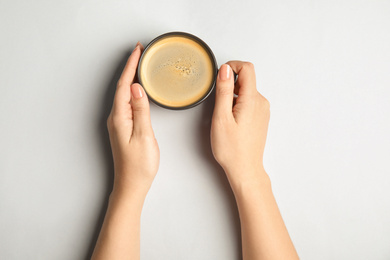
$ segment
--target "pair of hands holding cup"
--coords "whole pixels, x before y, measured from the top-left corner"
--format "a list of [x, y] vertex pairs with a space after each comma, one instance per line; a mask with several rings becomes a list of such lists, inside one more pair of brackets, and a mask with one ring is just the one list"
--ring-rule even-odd
[[[274, 198], [269, 178], [263, 167], [263, 154], [266, 138], [270, 113], [268, 101], [257, 91], [254, 67], [250, 62], [231, 61], [222, 65], [218, 73], [216, 84], [215, 106], [212, 117], [211, 136], [211, 144], [214, 157], [224, 170], [235, 196], [240, 218], [243, 260], [282, 259], [299, 259], [297, 255]], [[142, 210], [145, 198], [158, 171], [160, 154], [151, 124], [149, 103], [148, 98], [142, 86], [134, 81], [143, 46], [138, 43], [128, 60], [126, 65], [118, 82], [112, 109], [107, 121], [115, 168], [114, 186], [110, 196], [108, 208], [92, 259], [140, 259], [140, 227]], [[239, 76], [235, 84], [233, 70]]]
[[[270, 113], [268, 101], [257, 91], [254, 67], [250, 62], [231, 61], [222, 65], [219, 71], [216, 83], [216, 95], [215, 106], [212, 119], [211, 136], [211, 144], [214, 157], [224, 170], [234, 192], [243, 182], [248, 183], [266, 178], [262, 160], [266, 138]], [[137, 190], [146, 194], [149, 189], [158, 170], [159, 162], [159, 150], [151, 124], [149, 103], [146, 93], [140, 84], [134, 82], [138, 63], [144, 47], [138, 43], [128, 60], [126, 65], [118, 82], [112, 110], [108, 118], [107, 122], [114, 161], [115, 173], [114, 190]], [[239, 76], [235, 84], [233, 70]], [[234, 97], [235, 93], [239, 97]]]

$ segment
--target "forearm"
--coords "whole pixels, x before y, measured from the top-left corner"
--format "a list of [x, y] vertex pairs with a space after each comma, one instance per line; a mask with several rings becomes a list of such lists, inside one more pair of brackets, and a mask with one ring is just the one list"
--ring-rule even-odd
[[147, 192], [141, 189], [124, 189], [121, 187], [115, 187], [110, 195], [108, 209], [104, 221], [92, 259], [94, 260], [117, 259], [140, 259], [140, 221], [143, 204]]
[[242, 242], [243, 260], [284, 259], [298, 259], [298, 256], [293, 245], [286, 228], [273, 195], [270, 181], [268, 176], [264, 170], [253, 173], [256, 177], [247, 182], [242, 182], [236, 181], [232, 186], [236, 199], [240, 216], [242, 236]]
[[112, 108], [107, 120], [107, 125], [113, 157], [115, 174], [114, 187], [109, 200], [109, 204], [101, 231], [93, 254], [92, 259], [97, 260], [107, 259], [111, 260], [122, 259], [138, 260], [140, 256], [140, 221], [143, 204], [148, 191], [158, 170], [159, 162], [159, 148], [151, 124], [149, 103], [146, 93], [141, 85], [134, 82], [138, 65], [143, 49], [142, 43], [138, 42], [129, 58], [117, 84]]

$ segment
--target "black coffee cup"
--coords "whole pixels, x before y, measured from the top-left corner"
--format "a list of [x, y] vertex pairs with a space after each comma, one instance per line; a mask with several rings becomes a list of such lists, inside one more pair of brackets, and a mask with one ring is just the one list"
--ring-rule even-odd
[[[218, 72], [218, 66], [214, 54], [208, 45], [202, 40], [196, 36], [185, 32], [170, 32], [161, 35], [152, 40], [145, 48], [140, 59], [137, 73], [140, 84], [143, 86], [150, 100], [162, 107], [175, 110], [181, 110], [195, 107], [204, 101], [214, 89]], [[176, 101], [170, 101], [166, 94], [169, 93]], [[172, 87], [168, 84], [161, 84], [158, 82], [171, 82]], [[148, 71], [150, 66], [153, 68], [153, 73]], [[180, 101], [180, 95], [183, 95], [183, 102]], [[187, 55], [181, 56], [180, 50]], [[181, 87], [180, 82], [187, 83]], [[199, 89], [197, 89], [197, 81], [199, 84]], [[192, 97], [192, 92], [197, 94]], [[153, 79], [155, 82], [153, 87], [152, 85]], [[190, 98], [186, 99], [187, 93]], [[165, 50], [165, 55], [161, 53]], [[201, 64], [207, 64], [202, 67]], [[149, 75], [158, 75], [153, 77]], [[173, 44], [171, 48], [169, 44]]]

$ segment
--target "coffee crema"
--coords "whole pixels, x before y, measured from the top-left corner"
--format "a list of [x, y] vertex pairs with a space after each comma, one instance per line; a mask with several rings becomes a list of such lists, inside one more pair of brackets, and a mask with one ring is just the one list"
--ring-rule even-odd
[[165, 106], [172, 107], [183, 107], [192, 105], [203, 98], [210, 90], [213, 86], [216, 74], [215, 62], [205, 47], [195, 40], [189, 37], [177, 35], [163, 37], [154, 42], [146, 50], [141, 61], [139, 79], [150, 98], [159, 103]]

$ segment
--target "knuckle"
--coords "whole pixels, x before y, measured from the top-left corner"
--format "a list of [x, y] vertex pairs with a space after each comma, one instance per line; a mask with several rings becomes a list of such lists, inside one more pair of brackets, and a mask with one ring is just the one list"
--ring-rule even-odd
[[262, 101], [263, 105], [266, 109], [269, 109], [270, 108], [270, 104], [269, 100], [264, 97], [262, 97]]
[[243, 67], [247, 69], [254, 70], [254, 68], [255, 68], [253, 63], [249, 62], [245, 62], [243, 65]]
[[113, 115], [111, 118], [110, 127], [112, 128], [116, 128], [121, 125], [121, 119], [117, 116]]
[[138, 106], [133, 106], [132, 108], [133, 112], [138, 113], [136, 114], [144, 113], [148, 110], [147, 109], [146, 107], [137, 105]]
[[228, 95], [232, 95], [233, 90], [231, 90], [233, 89], [227, 86], [223, 86], [219, 85], [221, 86], [217, 87], [217, 91], [216, 89], [218, 95], [224, 96]]
[[264, 96], [259, 93], [258, 92], [258, 96], [257, 98], [258, 102], [261, 106], [262, 107], [268, 109], [270, 108], [270, 104], [269, 100], [264, 97]]

